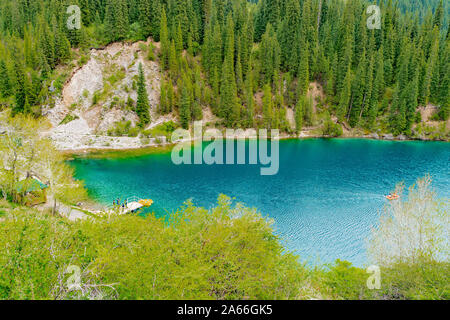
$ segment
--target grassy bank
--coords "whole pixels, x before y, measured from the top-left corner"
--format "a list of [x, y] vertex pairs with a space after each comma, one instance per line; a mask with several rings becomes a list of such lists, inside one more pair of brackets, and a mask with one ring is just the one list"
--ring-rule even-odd
[[140, 148], [128, 149], [114, 150], [116, 149], [90, 149], [82, 150], [66, 151], [62, 152], [66, 160], [78, 159], [87, 158], [95, 159], [106, 158], [116, 159], [121, 158], [129, 158], [148, 155], [153, 154], [160, 154], [169, 153], [172, 149], [173, 145], [164, 145], [160, 146], [156, 146]]
[[[103, 159], [108, 158], [113, 159], [130, 158], [155, 154], [163, 154], [171, 152], [174, 144], [163, 145], [146, 147], [129, 149], [95, 149], [75, 150], [61, 151], [66, 160], [81, 159]], [[279, 138], [280, 141], [291, 140], [329, 139], [348, 140], [356, 139], [392, 142], [411, 142], [415, 141], [420, 142], [449, 142], [446, 140], [437, 141], [433, 140], [431, 141], [412, 139], [401, 140], [397, 139], [376, 139], [372, 137], [361, 137], [357, 136], [353, 137], [323, 137], [319, 136], [303, 137], [300, 138], [292, 136], [284, 136]], [[192, 144], [195, 142], [192, 139]]]

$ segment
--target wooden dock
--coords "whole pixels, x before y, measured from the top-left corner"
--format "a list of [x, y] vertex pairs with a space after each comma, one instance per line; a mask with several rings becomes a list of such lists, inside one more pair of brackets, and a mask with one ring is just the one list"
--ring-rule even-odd
[[109, 206], [107, 209], [110, 212], [117, 212], [121, 215], [138, 212], [137, 211], [142, 208], [146, 206], [140, 202], [145, 199], [141, 199], [135, 196], [128, 198], [121, 203], [123, 204], [117, 205], [119, 204]]

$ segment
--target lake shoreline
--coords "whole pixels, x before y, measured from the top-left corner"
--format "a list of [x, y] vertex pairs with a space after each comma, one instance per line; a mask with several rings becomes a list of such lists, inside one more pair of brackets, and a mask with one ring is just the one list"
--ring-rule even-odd
[[[78, 149], [70, 149], [60, 150], [66, 159], [69, 160], [77, 158], [122, 158], [143, 156], [151, 154], [160, 154], [170, 152], [175, 143], [166, 142], [165, 143], [135, 147], [88, 148]], [[361, 140], [388, 141], [397, 142], [410, 142], [414, 141], [431, 142], [448, 142], [448, 140], [435, 140], [412, 138], [403, 136], [395, 137], [391, 135], [387, 135], [380, 137], [371, 135], [359, 136], [351, 136], [331, 137], [315, 135], [301, 136], [283, 135], [277, 139], [280, 140], [306, 140], [319, 139], [354, 140], [352, 139]], [[194, 143], [197, 139], [192, 139], [184, 141]], [[225, 140], [229, 140], [231, 138], [225, 138]], [[248, 138], [243, 139], [248, 141]]]

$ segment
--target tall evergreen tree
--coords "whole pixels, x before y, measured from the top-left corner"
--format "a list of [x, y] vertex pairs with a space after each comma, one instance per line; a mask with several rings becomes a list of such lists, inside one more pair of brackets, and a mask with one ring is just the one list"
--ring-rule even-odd
[[349, 65], [347, 71], [343, 84], [343, 89], [342, 87], [339, 103], [337, 112], [337, 116], [340, 121], [343, 121], [345, 116], [347, 115], [348, 107], [350, 103], [351, 97], [351, 93], [352, 73]]
[[230, 15], [228, 18], [226, 34], [226, 48], [224, 61], [223, 63], [222, 76], [220, 88], [220, 104], [219, 115], [224, 118], [227, 126], [232, 126], [238, 120], [239, 114], [239, 109], [237, 97], [237, 91], [236, 80], [234, 69], [234, 25]]
[[8, 97], [12, 94], [11, 89], [10, 79], [8, 71], [6, 64], [4, 60], [0, 60], [0, 96], [4, 97]]
[[298, 96], [306, 95], [306, 94], [308, 90], [310, 81], [309, 65], [309, 61], [308, 44], [303, 42], [300, 57], [299, 67], [298, 74]]
[[266, 29], [266, 31], [262, 38], [261, 46], [260, 51], [261, 55], [262, 75], [262, 83], [272, 83], [274, 79], [274, 74], [278, 72], [280, 63], [280, 48], [274, 31], [271, 25], [269, 24]]
[[189, 89], [189, 85], [185, 82], [184, 81], [181, 92], [180, 111], [179, 109], [180, 117], [180, 122], [182, 126], [185, 130], [189, 128], [189, 123], [191, 119], [191, 105], [192, 103], [191, 98], [191, 94]]
[[303, 110], [304, 98], [302, 95], [298, 100], [296, 105], [295, 108], [295, 116], [296, 132], [299, 133], [302, 129], [303, 125], [303, 121], [304, 115]]
[[[151, 32], [152, 30], [152, 20], [151, 22], [152, 14], [152, 7], [151, 0], [138, 0], [139, 16], [139, 21], [143, 35], [147, 37]], [[157, 2], [159, 1], [154, 1]]]
[[161, 57], [161, 61], [163, 68], [168, 68], [169, 66], [169, 55], [170, 45], [168, 33], [167, 19], [165, 10], [164, 8], [162, 9], [161, 20], [159, 36], [160, 37]]
[[264, 128], [269, 129], [270, 129], [274, 128], [273, 124], [274, 120], [274, 114], [273, 99], [271, 90], [271, 86], [267, 83], [264, 87], [263, 105], [262, 110], [263, 108], [263, 114]]
[[164, 79], [161, 79], [160, 92], [160, 102], [159, 106], [158, 111], [160, 114], [166, 114], [168, 111], [167, 91], [166, 87], [166, 83]]
[[149, 111], [149, 103], [147, 91], [146, 86], [146, 82], [142, 64], [141, 62], [139, 65], [139, 70], [137, 86], [137, 92], [138, 96], [137, 97], [136, 112], [139, 117], [140, 121], [140, 126], [144, 126], [151, 122], [151, 119]]

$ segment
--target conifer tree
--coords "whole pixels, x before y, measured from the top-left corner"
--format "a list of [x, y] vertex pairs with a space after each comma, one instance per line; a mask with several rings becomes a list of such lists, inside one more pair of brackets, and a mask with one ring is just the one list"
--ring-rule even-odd
[[168, 113], [172, 112], [175, 107], [175, 103], [176, 97], [175, 99], [175, 94], [172, 81], [170, 78], [169, 81], [167, 85], [167, 111]]
[[250, 128], [254, 127], [255, 105], [254, 97], [252, 72], [248, 70], [248, 73], [246, 77], [245, 91], [246, 97], [246, 116], [247, 118], [246, 125], [249, 129]]
[[142, 64], [140, 62], [139, 67], [139, 72], [137, 86], [137, 92], [138, 96], [137, 97], [136, 112], [139, 117], [140, 121], [140, 126], [144, 126], [151, 122], [151, 118], [149, 112], [149, 103], [146, 86], [146, 82]]
[[303, 108], [303, 112], [304, 118], [303, 116], [304, 122], [308, 125], [313, 125], [313, 102], [311, 97], [307, 96], [306, 96], [303, 101], [304, 101]]
[[402, 94], [399, 87], [401, 86], [397, 83], [393, 98], [393, 101], [390, 110], [389, 123], [391, 131], [396, 135], [403, 133], [406, 127], [406, 118], [405, 114], [406, 108], [406, 104], [405, 100], [402, 96]]
[[440, 109], [439, 110], [439, 116], [441, 120], [446, 121], [448, 120], [450, 112], [450, 41], [447, 40], [446, 47], [446, 55], [443, 60], [441, 68], [443, 72], [441, 80], [441, 84], [439, 94]]
[[280, 60], [280, 48], [274, 31], [270, 23], [267, 27], [266, 31], [262, 38], [260, 53], [261, 51], [261, 60], [262, 70], [263, 76], [262, 83], [272, 83], [274, 75], [279, 70]]
[[188, 51], [189, 55], [194, 56], [196, 55], [196, 52], [194, 52], [194, 48], [193, 44], [192, 37], [191, 33], [188, 34], [187, 47], [187, 53]]
[[329, 72], [327, 76], [327, 84], [326, 89], [327, 94], [331, 96], [331, 97], [335, 97], [336, 93], [335, 87], [336, 81], [336, 77], [338, 66], [338, 58], [336, 52], [331, 58], [330, 68]]
[[183, 83], [182, 89], [181, 91], [180, 112], [179, 110], [180, 118], [180, 122], [182, 126], [185, 130], [189, 128], [189, 123], [191, 120], [191, 95], [189, 91], [190, 91], [187, 84]]
[[436, 39], [432, 45], [430, 55], [426, 65], [424, 81], [421, 94], [425, 104], [428, 103], [431, 93], [431, 89], [432, 81], [434, 76], [433, 72], [435, 71], [435, 65], [437, 62], [438, 56], [438, 52], [439, 44], [437, 35], [438, 31], [436, 27], [433, 31], [435, 39]]
[[239, 94], [243, 92], [243, 85], [244, 87], [242, 68], [240, 56], [240, 52], [239, 51], [237, 56], [236, 63], [236, 83]]
[[230, 15], [227, 24], [225, 57], [223, 65], [221, 82], [220, 87], [220, 104], [219, 115], [224, 118], [227, 126], [232, 126], [238, 118], [239, 108], [237, 98], [237, 91], [234, 68], [234, 26]]
[[418, 70], [416, 70], [411, 82], [409, 82], [405, 90], [405, 118], [405, 127], [404, 129], [406, 134], [411, 134], [411, 128], [416, 119], [416, 109], [418, 105], [417, 99], [418, 97]]
[[368, 82], [367, 71], [366, 59], [365, 55], [365, 51], [363, 51], [355, 76], [352, 82], [352, 101], [348, 115], [348, 119], [351, 126], [354, 127], [358, 125], [359, 121], [366, 95], [366, 86]]
[[168, 34], [167, 19], [165, 10], [163, 7], [161, 17], [160, 31], [159, 33], [161, 48], [161, 61], [163, 68], [169, 68], [169, 56], [170, 44]]
[[20, 61], [15, 61], [14, 69], [15, 73], [15, 79], [16, 79], [14, 96], [15, 98], [15, 103], [13, 107], [13, 114], [21, 113], [24, 112], [24, 107], [26, 103], [27, 99], [26, 94], [27, 90], [26, 89], [26, 83], [27, 77], [23, 63]]
[[338, 107], [337, 114], [339, 121], [343, 121], [345, 116], [347, 115], [347, 112], [351, 97], [351, 91], [352, 75], [351, 70], [349, 65], [347, 71], [343, 84], [343, 88], [342, 88]]
[[240, 54], [242, 70], [243, 75], [246, 76], [249, 70], [249, 64], [250, 56], [252, 51], [253, 43], [253, 21], [250, 14], [248, 18], [244, 24], [242, 28], [242, 32], [240, 37], [241, 41], [240, 48]]
[[150, 1], [151, 5], [151, 33], [155, 41], [160, 41], [161, 21], [162, 17], [162, 13], [163, 7], [160, 1], [159, 0], [157, 1]]
[[139, 23], [140, 23], [143, 34], [146, 38], [151, 32], [152, 26], [152, 20], [151, 22], [152, 14], [152, 9], [151, 0], [138, 0]]
[[168, 64], [170, 72], [173, 78], [177, 73], [178, 71], [178, 56], [177, 54], [174, 40], [172, 40], [170, 46], [168, 60]]
[[211, 58], [211, 69], [209, 70], [214, 70], [216, 67], [218, 72], [217, 76], [220, 78], [221, 74], [220, 74], [222, 62], [223, 62], [223, 56], [222, 51], [224, 46], [221, 35], [222, 33], [220, 25], [217, 22], [214, 26], [213, 33], [210, 60]]
[[374, 87], [375, 59], [374, 55], [371, 55], [369, 66], [369, 69], [367, 73], [367, 78], [368, 82], [366, 87], [365, 98], [365, 102], [363, 105], [363, 110], [361, 110], [364, 117], [364, 123], [366, 124], [366, 128], [373, 129], [375, 123], [378, 110], [377, 105], [377, 101], [378, 99], [375, 93]]
[[39, 45], [47, 64], [52, 68], [55, 66], [55, 58], [54, 54], [55, 50], [54, 45], [54, 38], [51, 34], [47, 24], [42, 20], [41, 19], [39, 30], [40, 28], [40, 41]]
[[126, 36], [128, 31], [129, 26], [128, 15], [128, 7], [126, 1], [127, 0], [117, 0], [116, 6], [115, 9], [116, 13], [115, 18], [115, 28], [116, 40], [121, 40], [125, 39]]
[[337, 96], [341, 97], [341, 94], [346, 87], [347, 84], [345, 80], [347, 77], [348, 71], [351, 70], [352, 60], [352, 56], [353, 48], [352, 41], [349, 34], [345, 39], [344, 50], [343, 54], [340, 59], [337, 67], [336, 82], [336, 92]]
[[298, 74], [298, 94], [299, 96], [304, 95], [307, 93], [309, 85], [309, 62], [308, 43], [303, 43], [300, 58]]
[[378, 51], [376, 60], [377, 58], [375, 69], [375, 76], [372, 95], [374, 100], [377, 101], [381, 100], [384, 92], [385, 87], [384, 78], [384, 69], [382, 48]]
[[25, 28], [24, 35], [24, 50], [25, 64], [29, 66], [33, 66], [35, 65], [34, 61], [35, 59], [33, 50], [32, 45], [32, 40], [31, 33], [30, 28], [31, 30], [31, 25], [29, 25]]
[[11, 86], [8, 71], [6, 64], [4, 60], [0, 60], [0, 96], [4, 97], [8, 97], [12, 94], [11, 91]]
[[[444, 11], [443, 0], [440, 0], [439, 6], [437, 8], [435, 12], [433, 23], [433, 26], [435, 26], [439, 29], [441, 28], [443, 19]], [[447, 4], [448, 6], [448, 3]]]
[[286, 9], [285, 10], [286, 14], [278, 32], [278, 36], [280, 40], [281, 54], [281, 63], [285, 70], [297, 70], [297, 52], [296, 45], [299, 41], [297, 32], [300, 19], [300, 8], [299, 1], [295, 0], [287, 0], [285, 5]]
[[180, 21], [178, 24], [176, 33], [175, 38], [175, 47], [177, 54], [178, 55], [180, 55], [182, 53], [183, 49], [183, 38], [181, 26]]
[[263, 106], [263, 114], [264, 128], [266, 129], [270, 129], [274, 128], [273, 125], [274, 116], [273, 99], [271, 90], [271, 86], [267, 83], [264, 87]]
[[166, 114], [168, 110], [167, 93], [166, 87], [166, 83], [164, 79], [161, 79], [160, 92], [160, 101], [159, 108], [158, 110], [160, 114]]
[[295, 114], [296, 132], [298, 133], [300, 132], [303, 126], [303, 121], [304, 115], [303, 110], [304, 98], [302, 95], [298, 100], [296, 105], [295, 108]]

